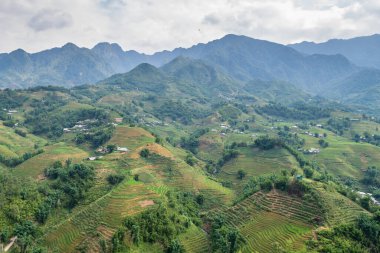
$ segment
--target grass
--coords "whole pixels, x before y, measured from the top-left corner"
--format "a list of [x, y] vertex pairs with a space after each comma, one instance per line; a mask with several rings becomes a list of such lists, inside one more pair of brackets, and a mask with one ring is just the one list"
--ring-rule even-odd
[[179, 239], [181, 243], [184, 247], [186, 252], [191, 253], [197, 253], [210, 252], [210, 247], [207, 235], [207, 233], [198, 227], [194, 225], [191, 226], [191, 227], [187, 229], [185, 233], [181, 234], [179, 237]]
[[296, 243], [300, 240], [304, 240], [304, 236], [311, 235], [310, 226], [289, 220], [283, 216], [274, 213], [266, 212], [262, 212], [248, 221], [243, 225], [239, 227], [242, 235], [246, 242], [246, 246], [242, 248], [242, 252], [276, 252], [278, 248], [286, 249], [298, 250], [303, 246]]
[[[329, 133], [326, 140], [329, 144], [328, 148], [323, 148], [319, 154], [306, 156], [317, 161], [322, 167], [335, 176], [339, 176], [352, 177], [358, 180], [362, 179], [362, 170], [367, 168], [369, 166], [375, 166], [380, 167], [380, 148], [370, 144], [364, 143], [357, 143], [349, 140], [344, 137], [334, 135]], [[302, 136], [306, 141], [305, 148], [315, 147], [319, 147], [318, 140], [320, 139], [309, 136]]]
[[123, 219], [127, 216], [136, 214], [150, 207], [142, 205], [144, 200], [156, 200], [160, 196], [148, 189], [146, 185], [133, 181], [125, 181], [108, 193], [86, 206], [78, 207], [69, 217], [57, 224], [48, 228], [44, 238], [45, 244], [50, 250], [60, 252], [72, 252], [78, 245], [87, 244], [96, 249], [99, 246], [93, 242], [99, 234], [102, 230], [107, 237], [111, 237], [112, 232], [122, 224]]
[[131, 150], [135, 150], [137, 147], [154, 142], [154, 138], [150, 133], [145, 130], [141, 128], [136, 127], [118, 126], [117, 126], [112, 138], [111, 139], [108, 143], [109, 144], [115, 144], [121, 147], [126, 147]]
[[[240, 191], [246, 182], [250, 177], [257, 176], [274, 173], [278, 173], [284, 169], [289, 171], [293, 168], [297, 168], [298, 164], [294, 157], [287, 151], [285, 149], [277, 148], [270, 150], [261, 150], [254, 148], [239, 148], [240, 155], [236, 158], [226, 163], [222, 168], [219, 177], [224, 180], [228, 180], [232, 182], [234, 189]], [[237, 177], [238, 170], [242, 170], [246, 172], [246, 176], [243, 180], [239, 180]]]
[[40, 147], [46, 145], [46, 140], [28, 133], [27, 136], [23, 137], [15, 133], [13, 128], [6, 127], [0, 124], [0, 154], [9, 157], [16, 157], [22, 155], [27, 152], [31, 152], [35, 150], [35, 145]]
[[220, 208], [211, 211], [210, 214], [223, 214], [230, 225], [236, 227], [242, 235], [246, 243], [241, 252], [275, 252], [273, 247], [277, 245], [283, 248], [294, 250], [298, 250], [304, 247], [303, 241], [311, 235], [312, 226], [310, 222], [316, 217], [320, 215], [319, 210], [313, 204], [294, 196], [290, 196], [285, 193], [277, 191], [272, 191], [268, 193], [259, 192], [231, 207]]
[[58, 143], [53, 145], [45, 147], [43, 153], [36, 156], [26, 161], [15, 168], [14, 171], [15, 175], [26, 177], [31, 177], [37, 179], [43, 172], [45, 168], [49, 166], [55, 161], [59, 160], [63, 162], [68, 159], [72, 159], [75, 162], [79, 162], [88, 157], [88, 153], [76, 147], [68, 145], [64, 143]]
[[354, 221], [360, 214], [369, 213], [356, 203], [345, 197], [340, 194], [334, 190], [330, 189], [324, 189], [327, 187], [322, 187], [317, 185], [316, 188], [320, 194], [324, 203], [323, 203], [327, 210], [327, 225], [333, 226], [346, 223], [350, 223]]

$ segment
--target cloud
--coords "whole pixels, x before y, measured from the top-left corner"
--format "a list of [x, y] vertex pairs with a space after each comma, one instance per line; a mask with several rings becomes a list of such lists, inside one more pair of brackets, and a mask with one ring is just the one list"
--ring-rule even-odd
[[72, 25], [72, 16], [68, 13], [59, 10], [49, 9], [44, 9], [40, 11], [29, 20], [28, 25], [29, 27], [38, 32], [50, 29], [61, 29], [69, 26]]
[[67, 42], [72, 42], [81, 46], [91, 47], [101, 41], [117, 42], [126, 50], [134, 49], [141, 52], [152, 53], [157, 51], [179, 47], [189, 47], [195, 44], [216, 39], [230, 33], [241, 34], [260, 39], [264, 39], [286, 44], [305, 40], [318, 42], [327, 40], [331, 38], [347, 38], [376, 33], [380, 33], [380, 2], [376, 0], [275, 0], [268, 1], [256, 0], [215, 0], [211, 1], [197, 0], [162, 0], [158, 1], [150, 0], [84, 0], [78, 1], [56, 0], [23, 0], [19, 1], [9, 0], [0, 0], [0, 28], [2, 35], [0, 42], [0, 52], [10, 51], [20, 47], [32, 52], [63, 45]]
[[203, 20], [202, 23], [204, 24], [208, 24], [215, 25], [221, 22], [219, 20], [216, 16], [217, 15], [211, 14], [208, 15], [206, 15]]

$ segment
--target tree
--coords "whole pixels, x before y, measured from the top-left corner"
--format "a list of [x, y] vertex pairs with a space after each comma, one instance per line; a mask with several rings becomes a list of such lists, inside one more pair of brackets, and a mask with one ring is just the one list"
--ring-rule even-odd
[[114, 144], [108, 144], [110, 145], [106, 145], [108, 146], [106, 147], [109, 153], [110, 153], [114, 152], [117, 148], [118, 147]]
[[205, 200], [204, 195], [200, 194], [196, 196], [196, 201], [199, 205], [203, 205], [204, 201]]
[[170, 244], [167, 250], [167, 253], [184, 253], [185, 251], [185, 250], [182, 244], [177, 240], [172, 240], [170, 243]]
[[150, 151], [149, 150], [145, 148], [146, 149], [142, 149], [140, 152], [140, 156], [144, 158], [148, 158], [150, 154]]
[[38, 232], [37, 231], [37, 227], [30, 221], [24, 221], [23, 223], [17, 224], [14, 230], [14, 233], [17, 237], [16, 243], [19, 247], [20, 248], [20, 252], [23, 253], [27, 252], [28, 247], [29, 247], [33, 244], [34, 240], [37, 236]]
[[107, 180], [109, 184], [114, 185], [118, 184], [124, 180], [125, 176], [120, 174], [111, 174], [107, 176]]
[[312, 178], [314, 171], [313, 169], [309, 167], [305, 167], [304, 170], [303, 169], [306, 178]]
[[246, 176], [246, 172], [244, 170], [240, 169], [239, 171], [238, 169], [237, 176], [240, 181], [241, 180]]

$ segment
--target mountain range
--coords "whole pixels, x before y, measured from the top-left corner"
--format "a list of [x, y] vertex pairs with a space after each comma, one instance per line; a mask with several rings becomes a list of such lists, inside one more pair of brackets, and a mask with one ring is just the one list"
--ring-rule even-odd
[[[55, 85], [69, 87], [85, 84], [93, 84], [107, 78], [107, 83], [127, 77], [132, 85], [144, 79], [146, 83], [157, 81], [161, 84], [169, 81], [168, 77], [173, 77], [185, 83], [191, 78], [193, 83], [199, 83], [205, 93], [219, 92], [236, 93], [254, 92], [264, 94], [257, 87], [280, 91], [284, 84], [295, 90], [313, 95], [318, 95], [350, 104], [357, 104], [373, 108], [380, 107], [376, 99], [380, 90], [380, 35], [376, 35], [345, 40], [331, 40], [327, 42], [318, 44], [311, 42], [306, 42], [290, 45], [286, 45], [235, 35], [226, 35], [225, 37], [203, 44], [198, 44], [186, 49], [178, 48], [171, 51], [163, 51], [150, 55], [139, 53], [135, 51], [125, 51], [116, 43], [100, 43], [91, 49], [78, 47], [70, 42], [60, 48], [55, 48], [31, 54], [19, 49], [8, 54], [0, 54], [0, 88], [25, 88], [37, 86]], [[139, 68], [139, 76], [134, 83], [131, 79], [136, 73], [123, 75], [136, 67], [143, 63], [149, 64]], [[149, 70], [153, 67], [161, 67], [149, 75], [140, 71]]]

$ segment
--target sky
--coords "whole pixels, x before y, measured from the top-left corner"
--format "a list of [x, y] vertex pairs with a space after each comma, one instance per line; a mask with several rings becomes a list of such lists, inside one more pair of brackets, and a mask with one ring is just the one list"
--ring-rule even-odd
[[207, 1], [203, 0], [0, 0], [0, 52], [8, 52], [21, 48], [29, 52], [35, 52], [54, 47], [61, 47], [69, 41], [79, 46], [91, 48], [99, 42], [116, 42], [125, 50], [135, 50], [140, 52], [149, 53], [165, 50], [171, 50], [177, 47], [189, 47], [198, 43], [203, 43], [220, 38], [227, 34], [237, 34], [286, 44], [304, 41], [322, 42], [332, 38], [347, 38], [380, 33], [380, 0], [364, 0], [360, 1], [348, 0], [222, 0]]

